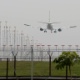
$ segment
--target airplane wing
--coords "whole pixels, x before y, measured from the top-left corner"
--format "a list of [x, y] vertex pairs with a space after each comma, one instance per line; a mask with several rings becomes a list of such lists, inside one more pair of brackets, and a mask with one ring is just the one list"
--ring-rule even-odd
[[76, 28], [78, 26], [70, 26], [70, 28]]
[[75, 28], [78, 26], [70, 26], [68, 27], [53, 27], [54, 31], [54, 33], [59, 32], [60, 32], [64, 29]]
[[30, 26], [32, 25], [24, 24], [26, 26]]

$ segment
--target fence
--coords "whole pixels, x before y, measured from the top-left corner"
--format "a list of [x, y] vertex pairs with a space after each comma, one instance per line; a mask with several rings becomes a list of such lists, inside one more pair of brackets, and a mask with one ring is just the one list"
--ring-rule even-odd
[[[42, 49], [44, 48], [40, 49], [41, 48], [37, 49], [34, 49], [32, 45], [31, 48], [32, 49], [28, 49], [21, 52], [21, 49], [13, 51], [14, 49], [12, 51], [10, 50], [4, 50], [3, 53], [5, 53], [1, 56], [0, 57], [1, 57], [0, 60], [0, 76], [65, 76], [66, 72], [65, 74], [65, 69], [60, 70], [56, 70], [55, 68], [56, 64], [54, 63], [53, 62], [54, 58], [59, 56], [62, 52], [63, 51], [76, 51], [79, 55], [80, 53], [80, 49], [61, 49], [57, 48], [59, 49], [54, 49], [50, 48], [49, 44], [48, 46], [48, 49]], [[73, 66], [72, 69], [72, 76], [80, 76], [79, 70], [80, 64], [77, 64]], [[70, 75], [69, 73], [68, 75]]]

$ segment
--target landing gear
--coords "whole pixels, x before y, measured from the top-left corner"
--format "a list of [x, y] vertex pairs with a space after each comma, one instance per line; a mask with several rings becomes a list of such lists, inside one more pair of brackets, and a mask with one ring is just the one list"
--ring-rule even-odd
[[46, 29], [45, 31], [44, 29], [44, 33], [47, 33]]
[[54, 29], [54, 33], [57, 33], [56, 29], [55, 31]]

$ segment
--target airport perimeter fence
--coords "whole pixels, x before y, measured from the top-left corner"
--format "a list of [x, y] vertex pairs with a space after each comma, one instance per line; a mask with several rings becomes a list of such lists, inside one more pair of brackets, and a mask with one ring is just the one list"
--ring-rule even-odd
[[[55, 69], [56, 64], [54, 63], [53, 62], [54, 59], [59, 56], [62, 52], [63, 51], [76, 51], [80, 56], [80, 49], [53, 49], [47, 48], [49, 49], [39, 50], [33, 49], [33, 47], [31, 47], [31, 49], [26, 52], [26, 51], [24, 52], [23, 50], [22, 53], [19, 49], [19, 51], [7, 51], [7, 50], [4, 52], [2, 53], [6, 53], [1, 56], [0, 57], [0, 76], [66, 76], [66, 70], [65, 68], [61, 70], [59, 70]], [[72, 76], [80, 76], [80, 64], [75, 64], [72, 68]], [[68, 71], [68, 76], [70, 76], [70, 75]]]
[[[50, 65], [49, 58], [44, 58], [45, 61], [42, 60], [41, 62], [41, 58], [39, 61], [34, 61], [35, 57], [33, 60], [33, 64], [32, 61], [29, 61], [25, 60], [25, 62], [22, 58], [22, 60], [15, 59], [11, 60], [7, 58], [7, 60], [5, 57], [4, 61], [0, 61], [0, 76], [32, 76], [30, 75], [35, 76], [66, 76], [66, 69], [65, 68], [61, 70], [57, 70], [55, 67], [56, 65], [55, 62], [54, 64], [52, 60]], [[75, 64], [72, 68], [72, 76], [80, 76], [80, 64]], [[68, 75], [69, 76], [70, 76], [69, 72]]]

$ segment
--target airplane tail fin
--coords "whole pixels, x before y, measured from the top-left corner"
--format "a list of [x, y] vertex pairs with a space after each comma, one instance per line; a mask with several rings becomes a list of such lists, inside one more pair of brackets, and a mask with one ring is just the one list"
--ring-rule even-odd
[[50, 10], [49, 12], [49, 23], [50, 21]]

